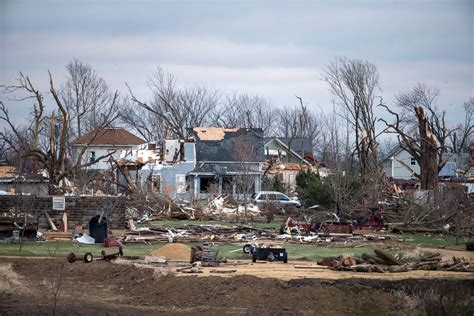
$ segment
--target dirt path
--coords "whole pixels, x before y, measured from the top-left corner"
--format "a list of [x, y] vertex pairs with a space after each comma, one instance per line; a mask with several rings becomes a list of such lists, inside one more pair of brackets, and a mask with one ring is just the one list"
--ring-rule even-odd
[[[279, 262], [266, 262], [248, 263], [248, 261], [231, 261], [237, 263], [245, 263], [242, 265], [236, 265], [228, 264], [210, 268], [206, 267], [203, 268], [203, 273], [196, 275], [199, 277], [205, 277], [218, 275], [226, 277], [248, 275], [264, 278], [277, 278], [283, 280], [302, 279], [306, 278], [327, 279], [333, 280], [340, 279], [363, 278], [361, 279], [390, 280], [417, 279], [422, 278], [441, 278], [472, 279], [474, 283], [474, 273], [469, 273], [442, 271], [412, 271], [400, 273], [369, 273], [357, 272], [335, 271], [331, 270], [326, 267], [302, 261], [292, 261], [286, 264]], [[219, 270], [223, 271], [234, 270], [238, 270], [233, 273], [211, 273], [212, 270]], [[176, 274], [182, 276], [186, 274]]]

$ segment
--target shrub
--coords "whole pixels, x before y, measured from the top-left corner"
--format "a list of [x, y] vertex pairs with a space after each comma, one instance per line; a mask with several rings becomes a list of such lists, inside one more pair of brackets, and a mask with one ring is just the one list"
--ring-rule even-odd
[[307, 206], [311, 206], [317, 204], [324, 206], [330, 206], [333, 202], [331, 195], [331, 191], [329, 185], [325, 184], [322, 180], [318, 174], [313, 173], [309, 171], [300, 171], [296, 177], [297, 190], [300, 200]]

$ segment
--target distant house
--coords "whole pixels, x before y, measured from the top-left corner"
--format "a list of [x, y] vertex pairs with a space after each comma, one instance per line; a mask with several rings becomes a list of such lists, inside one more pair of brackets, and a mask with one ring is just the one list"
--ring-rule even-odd
[[[395, 179], [405, 180], [414, 179], [416, 178], [415, 174], [419, 175], [421, 171], [418, 163], [414, 157], [409, 153], [400, 147], [396, 147], [387, 155], [386, 155], [382, 161], [382, 168], [387, 177]], [[461, 153], [457, 154], [451, 153], [443, 153], [442, 158], [445, 162], [445, 164], [439, 172], [438, 176], [441, 178], [453, 178], [463, 176], [469, 174], [469, 161], [470, 153]]]
[[420, 167], [418, 163], [414, 157], [409, 153], [400, 147], [397, 146], [383, 158], [382, 163], [382, 168], [386, 176], [390, 178], [397, 179], [407, 180], [416, 178], [414, 174], [420, 174]]
[[277, 159], [282, 162], [293, 163], [299, 163], [304, 160], [310, 163], [314, 163], [313, 147], [312, 149], [311, 141], [307, 138], [292, 138], [274, 137], [269, 138], [265, 138], [264, 142], [265, 154], [266, 159]]
[[250, 194], [260, 191], [261, 182], [260, 173], [261, 167], [265, 160], [264, 153], [263, 130], [259, 128], [223, 128], [211, 127], [209, 128], [198, 127], [188, 130], [188, 136], [195, 140], [195, 152], [196, 166], [192, 171], [188, 173], [188, 179], [194, 198], [199, 199], [206, 198], [209, 193], [225, 193], [230, 194], [237, 198], [245, 197]]
[[[105, 129], [92, 131], [75, 140], [72, 144], [72, 156], [74, 161], [76, 162], [82, 150], [86, 147], [86, 149], [82, 157], [82, 164], [88, 163], [108, 154], [110, 154], [114, 159], [118, 159], [119, 155], [122, 150], [132, 150], [137, 146], [147, 142], [122, 128], [107, 128]], [[109, 158], [107, 157], [87, 167], [87, 169], [98, 170], [106, 170], [111, 168], [111, 163]]]
[[305, 138], [296, 138], [292, 139], [288, 138], [273, 137], [265, 139], [265, 155], [266, 161], [262, 169], [263, 174], [267, 180], [270, 180], [277, 175], [280, 179], [290, 190], [295, 189], [296, 185], [296, 176], [301, 170], [306, 171], [318, 172], [319, 171], [322, 176], [327, 176], [327, 169], [322, 165], [317, 163], [314, 158], [312, 145], [309, 139]]

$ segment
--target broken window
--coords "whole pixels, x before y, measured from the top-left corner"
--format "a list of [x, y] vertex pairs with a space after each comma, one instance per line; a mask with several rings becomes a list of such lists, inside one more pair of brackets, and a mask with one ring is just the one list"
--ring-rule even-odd
[[96, 160], [96, 152], [94, 151], [90, 151], [90, 162], [92, 162]]
[[212, 192], [210, 191], [218, 185], [218, 183], [217, 178], [213, 176], [209, 176], [211, 177], [200, 177], [200, 191], [201, 193], [205, 193]]

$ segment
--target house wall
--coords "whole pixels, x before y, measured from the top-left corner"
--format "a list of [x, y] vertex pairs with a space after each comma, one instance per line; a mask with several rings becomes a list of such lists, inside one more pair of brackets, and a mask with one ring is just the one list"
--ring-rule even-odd
[[[384, 161], [382, 165], [384, 171], [386, 175], [395, 179], [404, 179], [406, 180], [415, 178], [412, 173], [420, 174], [420, 168], [417, 162], [413, 165], [412, 162], [412, 156], [406, 151], [403, 150], [395, 155], [395, 159], [390, 158]], [[413, 171], [406, 168], [400, 161], [401, 161], [412, 169]]]
[[[108, 154], [109, 152], [116, 151], [112, 156], [114, 159], [118, 159], [122, 150], [129, 150], [136, 149], [137, 146], [95, 146], [91, 145], [85, 152], [82, 157], [82, 163], [86, 163], [90, 161], [91, 152], [95, 152], [95, 158], [97, 158]], [[109, 161], [109, 157], [102, 159], [94, 164], [87, 167], [87, 169], [94, 170], [107, 170], [111, 169], [111, 165]], [[73, 149], [73, 158], [75, 162], [83, 147], [75, 146]]]
[[[100, 215], [103, 210], [106, 211], [105, 215], [108, 221], [108, 228], [117, 229], [126, 227], [126, 219], [125, 215], [126, 205], [126, 198], [122, 197], [108, 197], [86, 196], [81, 197], [73, 196], [65, 196], [66, 203], [65, 208], [68, 215], [68, 228], [73, 229], [75, 224], [81, 224], [85, 227], [88, 227], [89, 220], [96, 215]], [[44, 211], [47, 211], [58, 228], [62, 221], [62, 217], [63, 211], [52, 211], [52, 196], [37, 197], [33, 196], [5, 195], [7, 196], [0, 196], [0, 213], [12, 211], [25, 212], [34, 216], [30, 220], [42, 229], [48, 229], [49, 227]]]

